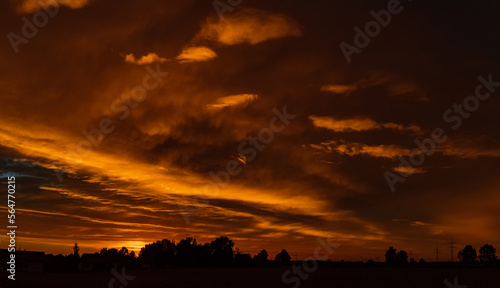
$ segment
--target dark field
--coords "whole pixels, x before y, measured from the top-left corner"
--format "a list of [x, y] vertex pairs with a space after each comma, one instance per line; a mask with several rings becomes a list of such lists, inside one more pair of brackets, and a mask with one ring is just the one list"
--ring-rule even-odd
[[[281, 279], [284, 272], [291, 267], [270, 267], [264, 268], [180, 268], [127, 271], [126, 275], [135, 276], [134, 280], [129, 280], [127, 285], [122, 285], [118, 280], [110, 284], [110, 280], [115, 277], [109, 272], [57, 273], [17, 273], [15, 281], [7, 281], [6, 274], [2, 272], [1, 287], [66, 287], [70, 288], [83, 287], [125, 287], [129, 288], [142, 287], [236, 287], [294, 287], [294, 283], [284, 284]], [[320, 267], [305, 280], [301, 280], [300, 287], [350, 287], [369, 288], [382, 287], [386, 288], [395, 287], [430, 288], [434, 287], [447, 288], [475, 288], [500, 287], [500, 268], [394, 268], [372, 267]], [[458, 286], [453, 286], [455, 277], [458, 277]], [[448, 286], [443, 282], [447, 278], [452, 285]]]

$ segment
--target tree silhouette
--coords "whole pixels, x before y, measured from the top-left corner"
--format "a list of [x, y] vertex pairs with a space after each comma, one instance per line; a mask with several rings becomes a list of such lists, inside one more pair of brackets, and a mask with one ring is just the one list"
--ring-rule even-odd
[[258, 264], [263, 264], [267, 262], [268, 260], [268, 252], [264, 249], [258, 253], [258, 254], [254, 256], [254, 261]]
[[198, 259], [200, 258], [197, 254], [198, 252], [196, 239], [191, 237], [181, 240], [175, 247], [175, 257], [178, 263], [182, 265], [185, 265], [189, 266], [198, 264]]
[[210, 253], [213, 263], [217, 265], [229, 265], [232, 263], [234, 252], [233, 248], [235, 243], [226, 236], [221, 236], [210, 243]]
[[80, 249], [77, 243], [76, 242], [73, 248], [74, 253], [73, 253], [75, 257], [79, 258], [79, 251]]
[[175, 260], [175, 244], [174, 242], [167, 239], [164, 239], [160, 242], [161, 246], [162, 260], [162, 264], [174, 264]]
[[274, 261], [279, 264], [286, 264], [290, 263], [291, 259], [291, 258], [288, 252], [284, 249], [282, 249], [282, 251], [276, 255]]
[[118, 254], [118, 250], [115, 248], [108, 249], [105, 247], [106, 248], [102, 248], [100, 252], [101, 255], [105, 255], [113, 257], [116, 257]]
[[496, 252], [496, 250], [492, 245], [486, 244], [484, 246], [480, 248], [479, 253], [480, 253], [479, 258], [480, 262], [483, 263], [490, 264], [494, 263], [497, 259]]
[[153, 243], [145, 245], [140, 251], [139, 256], [144, 264], [152, 265], [161, 266], [168, 264], [173, 264], [175, 255], [175, 243], [174, 243], [167, 239], [163, 239], [162, 241], [157, 241]]
[[408, 255], [406, 251], [402, 250], [398, 251], [391, 246], [388, 250], [386, 250], [385, 256], [386, 260], [385, 262], [389, 265], [403, 265], [408, 263]]
[[66, 257], [67, 263], [68, 264], [69, 264], [70, 269], [75, 270], [80, 260], [79, 249], [78, 245], [76, 242], [75, 245], [73, 247], [73, 254], [71, 254]]
[[408, 262], [408, 255], [406, 251], [402, 250], [401, 250], [397, 253], [396, 258], [396, 263], [400, 265], [407, 264]]
[[458, 252], [458, 258], [460, 262], [469, 265], [467, 264], [471, 264], [475, 262], [477, 257], [476, 250], [471, 245], [467, 245], [462, 250]]
[[365, 266], [371, 267], [375, 266], [375, 263], [373, 259], [369, 259], [365, 264]]
[[236, 251], [234, 255], [234, 265], [239, 266], [249, 266], [253, 264], [253, 260], [250, 254], [246, 253], [244, 253], [237, 248], [236, 247]]
[[129, 252], [127, 248], [126, 247], [122, 247], [121, 250], [118, 251], [118, 254], [122, 256], [128, 256], [129, 254]]
[[395, 250], [392, 246], [386, 251], [385, 256], [385, 261], [386, 263], [391, 265], [397, 263], [397, 255], [396, 248]]

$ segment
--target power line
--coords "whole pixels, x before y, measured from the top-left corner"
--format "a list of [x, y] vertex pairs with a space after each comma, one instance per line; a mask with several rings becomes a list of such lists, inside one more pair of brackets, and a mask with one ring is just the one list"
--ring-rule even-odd
[[454, 262], [454, 256], [453, 249], [456, 247], [452, 244], [454, 244], [453, 239], [452, 239], [450, 243], [451, 255], [451, 261]]

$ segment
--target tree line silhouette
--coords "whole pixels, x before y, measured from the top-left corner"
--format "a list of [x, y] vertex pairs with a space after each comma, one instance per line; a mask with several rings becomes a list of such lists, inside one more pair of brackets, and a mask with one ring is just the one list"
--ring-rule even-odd
[[493, 246], [489, 244], [484, 244], [479, 250], [479, 257], [477, 256], [476, 251], [471, 245], [466, 245], [462, 250], [458, 252], [458, 258], [460, 262], [470, 265], [478, 262], [486, 264], [492, 264], [498, 261], [496, 254], [496, 250]]
[[187, 266], [192, 267], [214, 266], [225, 267], [230, 266], [277, 265], [287, 265], [291, 262], [291, 258], [288, 252], [283, 248], [272, 260], [267, 252], [264, 248], [257, 254], [252, 257], [249, 253], [244, 253], [239, 249], [234, 247], [234, 242], [226, 236], [220, 236], [209, 243], [199, 244], [194, 238], [190, 237], [181, 240], [177, 243], [173, 241], [166, 239], [147, 244], [143, 247], [137, 255], [134, 251], [130, 252], [125, 246], [120, 249], [113, 248], [109, 249], [106, 247], [93, 254], [87, 254], [79, 255], [79, 248], [76, 242], [73, 249], [74, 253], [64, 257], [60, 254], [56, 256], [48, 255], [52, 263], [64, 263], [50, 270], [76, 270], [96, 270], [107, 269], [118, 266], [134, 268], [149, 268], [178, 266], [183, 267]]
[[[175, 266], [243, 266], [255, 264], [267, 264], [271, 263], [268, 252], [264, 249], [252, 258], [250, 254], [241, 252], [238, 248], [234, 249], [234, 242], [224, 235], [217, 238], [209, 243], [202, 244], [198, 244], [196, 239], [189, 237], [176, 243], [167, 239], [148, 244], [141, 248], [138, 258], [140, 262], [160, 266], [170, 265]], [[284, 264], [289, 263], [291, 259], [287, 251], [284, 249], [277, 254], [272, 262], [279, 264]]]
[[[46, 256], [46, 271], [72, 271], [76, 270], [85, 271], [109, 269], [115, 267], [142, 268], [177, 267], [217, 267], [240, 266], [269, 266], [290, 265], [291, 261], [290, 255], [284, 248], [271, 259], [265, 248], [252, 257], [249, 253], [244, 253], [239, 249], [234, 247], [235, 243], [226, 236], [220, 236], [209, 243], [199, 244], [194, 238], [190, 237], [181, 240], [177, 243], [166, 238], [143, 246], [137, 256], [134, 251], [130, 252], [125, 246], [120, 249], [104, 247], [97, 253], [80, 255], [78, 244], [73, 245], [73, 254], [65, 256], [60, 254], [56, 256], [51, 254]], [[492, 245], [486, 244], [479, 249], [479, 256], [471, 245], [466, 246], [458, 252], [459, 263], [466, 265], [485, 265], [500, 264], [496, 255], [496, 250]], [[397, 251], [394, 247], [389, 247], [385, 254], [385, 266], [427, 265], [426, 261], [422, 259], [417, 263], [413, 258], [409, 259], [407, 251], [401, 250]], [[338, 262], [322, 261], [333, 265], [364, 265], [368, 266], [383, 265], [370, 259], [366, 263], [343, 261]]]
[[[480, 263], [486, 265], [490, 265], [498, 263], [498, 259], [496, 255], [496, 250], [493, 246], [489, 244], [484, 244], [479, 250], [479, 256], [477, 256], [476, 249], [470, 245], [466, 245], [463, 249], [458, 252], [457, 256], [460, 263], [467, 265], [471, 265], [476, 263]], [[402, 250], [398, 251], [391, 246], [385, 253], [385, 263], [389, 265], [395, 266], [408, 264], [408, 255], [406, 251]], [[426, 261], [421, 258], [419, 262], [422, 265]], [[410, 263], [416, 263], [414, 259], [410, 259]]]

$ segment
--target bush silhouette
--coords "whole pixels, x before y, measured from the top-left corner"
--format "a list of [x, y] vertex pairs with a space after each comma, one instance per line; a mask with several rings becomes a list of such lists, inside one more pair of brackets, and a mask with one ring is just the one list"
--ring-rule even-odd
[[282, 251], [276, 255], [274, 261], [278, 264], [286, 264], [290, 263], [291, 259], [291, 258], [288, 252], [284, 249], [282, 249]]

